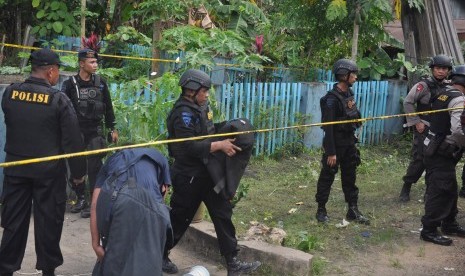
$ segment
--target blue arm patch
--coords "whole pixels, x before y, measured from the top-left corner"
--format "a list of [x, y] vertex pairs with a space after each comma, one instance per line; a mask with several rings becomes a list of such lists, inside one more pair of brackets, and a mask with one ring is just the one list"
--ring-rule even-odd
[[188, 126], [191, 124], [193, 118], [193, 114], [192, 114], [188, 112], [183, 112], [181, 113], [183, 121], [187, 127]]

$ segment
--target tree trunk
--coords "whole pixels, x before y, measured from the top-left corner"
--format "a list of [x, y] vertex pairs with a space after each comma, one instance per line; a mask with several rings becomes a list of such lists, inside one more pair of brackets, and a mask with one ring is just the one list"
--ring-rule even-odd
[[21, 35], [22, 31], [21, 27], [22, 23], [21, 10], [18, 6], [16, 9], [16, 22], [15, 26], [16, 34], [16, 44], [18, 44], [18, 45], [22, 43], [22, 39]]
[[[86, 0], [81, 0], [81, 38], [85, 38], [86, 36], [85, 32], [86, 30], [86, 19], [85, 15], [86, 7]], [[82, 49], [82, 44], [81, 47]]]
[[[157, 44], [161, 39], [162, 38], [163, 24], [161, 20], [158, 20], [153, 23], [153, 35], [152, 42], [153, 40], [152, 57], [155, 59], [160, 59], [160, 52], [158, 48]], [[159, 69], [159, 62], [157, 61], [153, 61], [152, 64], [152, 72], [157, 72], [159, 76], [160, 74]]]
[[355, 12], [354, 24], [353, 31], [352, 48], [351, 55], [351, 59], [356, 62], [358, 49], [359, 31], [359, 25], [357, 21], [360, 16], [360, 10], [361, 8], [359, 4], [358, 3]]

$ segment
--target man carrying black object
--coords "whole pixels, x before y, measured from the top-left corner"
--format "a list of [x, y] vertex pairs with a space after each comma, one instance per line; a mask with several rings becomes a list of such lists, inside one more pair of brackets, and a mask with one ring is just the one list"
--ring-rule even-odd
[[[0, 248], [0, 275], [7, 276], [20, 269], [26, 246], [32, 205], [33, 200], [34, 229], [37, 261], [36, 268], [43, 271], [43, 275], [54, 275], [55, 268], [63, 264], [63, 257], [59, 245], [63, 226], [66, 198], [66, 168], [64, 160], [51, 161], [4, 168], [4, 184], [3, 188], [1, 224], [4, 230]], [[67, 96], [52, 87], [58, 83], [60, 62], [58, 54], [46, 49], [31, 53], [32, 74], [24, 83], [13, 84], [5, 90], [2, 100], [2, 108], [5, 115], [5, 122], [7, 130], [5, 149], [7, 162], [83, 151], [84, 147], [80, 133], [77, 118], [73, 107]], [[86, 170], [86, 163], [84, 158], [73, 158], [68, 160], [72, 178], [75, 184], [83, 183]]]
[[[364, 224], [369, 224], [369, 219], [362, 214], [358, 209], [358, 188], [355, 183], [356, 181], [356, 168], [360, 163], [360, 159], [359, 152], [355, 145], [356, 141], [355, 130], [361, 124], [349, 123], [339, 124], [323, 126], [324, 133], [323, 144], [324, 152], [322, 158], [322, 167], [317, 184], [317, 192], [315, 196], [318, 207], [316, 215], [318, 222], [326, 222], [330, 219], [327, 214], [326, 207], [332, 185], [339, 166], [341, 169], [341, 179], [345, 200], [348, 204], [348, 210], [345, 218]], [[353, 61], [346, 59], [340, 59], [333, 65], [333, 72], [338, 82], [334, 86], [320, 101], [320, 105], [322, 114], [322, 122], [329, 122], [359, 119], [361, 117], [356, 105], [351, 87], [356, 82], [357, 78], [358, 67]]]
[[97, 256], [98, 260], [93, 272], [93, 276], [108, 275], [117, 276], [162, 275], [162, 258], [167, 234], [171, 228], [168, 208], [164, 203], [164, 196], [168, 187], [171, 183], [168, 162], [166, 158], [155, 149], [147, 148], [136, 148], [119, 151], [108, 158], [99, 173], [92, 199], [90, 225], [92, 240], [92, 246]]
[[[105, 122], [105, 127], [111, 131], [108, 138], [109, 142], [117, 143], [118, 137], [118, 133], [115, 129], [115, 117], [111, 99], [107, 84], [99, 75], [95, 74], [98, 67], [98, 55], [96, 51], [89, 49], [84, 49], [79, 51], [78, 56], [80, 69], [78, 74], [71, 77], [63, 83], [62, 91], [69, 97], [77, 113], [79, 124], [87, 150], [94, 150], [101, 149], [106, 147], [106, 140], [103, 130], [103, 119]], [[85, 190], [85, 184], [73, 185], [73, 189], [76, 194], [78, 199], [76, 204], [71, 209], [72, 214], [81, 212], [81, 217], [86, 218], [90, 217], [90, 210], [86, 199]], [[87, 157], [88, 167], [88, 180], [90, 195], [92, 194], [98, 172], [102, 166], [102, 155], [91, 155]]]
[[[441, 90], [445, 89], [448, 83], [446, 79], [452, 67], [452, 62], [451, 58], [445, 55], [438, 55], [433, 57], [429, 63], [432, 76], [431, 76], [420, 81], [412, 87], [408, 94], [405, 98], [403, 104], [405, 113], [412, 113], [432, 110], [431, 107], [430, 99], [439, 94]], [[420, 115], [406, 116], [407, 126], [414, 126], [414, 137], [411, 152], [411, 159], [406, 172], [402, 179], [404, 183], [399, 198], [400, 202], [408, 202], [410, 199], [410, 192], [412, 184], [417, 182], [422, 175], [425, 169], [423, 162], [423, 141], [428, 133], [430, 122], [430, 115], [426, 114]]]
[[460, 226], [456, 220], [458, 212], [457, 206], [458, 192], [458, 187], [456, 177], [456, 165], [461, 158], [465, 147], [465, 137], [462, 129], [461, 116], [464, 105], [465, 98], [463, 94], [465, 93], [465, 65], [460, 65], [453, 69], [451, 75], [452, 86], [442, 91], [431, 99], [432, 105], [432, 110], [439, 110], [449, 108], [461, 108], [443, 112], [431, 113], [430, 128], [428, 135], [424, 141], [424, 163], [426, 170], [426, 178], [427, 193], [425, 205], [425, 213], [422, 219], [423, 228], [420, 236], [423, 240], [437, 244], [447, 246], [452, 244], [452, 239], [442, 235], [437, 231], [437, 227], [441, 226], [442, 233], [446, 235], [456, 235], [460, 237], [465, 237], [465, 229]]
[[[214, 191], [214, 184], [207, 170], [206, 164], [210, 153], [221, 151], [228, 156], [233, 156], [242, 149], [233, 144], [234, 139], [227, 139], [216, 141], [209, 139], [200, 140], [169, 144], [169, 154], [175, 159], [171, 169], [173, 177], [173, 192], [170, 204], [172, 209], [170, 214], [174, 237], [174, 244], [167, 243], [163, 264], [163, 272], [171, 274], [175, 274], [178, 270], [175, 264], [168, 258], [169, 250], [175, 246], [187, 229], [193, 217], [201, 202], [205, 203], [215, 228], [221, 253], [225, 258], [229, 276], [255, 271], [261, 264], [257, 261], [250, 263], [240, 261], [237, 257], [237, 240], [235, 234], [235, 228], [231, 220], [232, 214], [232, 206], [229, 200]], [[208, 99], [211, 82], [210, 77], [202, 71], [190, 69], [183, 74], [179, 83], [182, 88], [182, 93], [167, 118], [167, 126], [170, 139], [186, 138], [212, 134], [216, 131], [213, 121], [213, 114], [208, 107]]]

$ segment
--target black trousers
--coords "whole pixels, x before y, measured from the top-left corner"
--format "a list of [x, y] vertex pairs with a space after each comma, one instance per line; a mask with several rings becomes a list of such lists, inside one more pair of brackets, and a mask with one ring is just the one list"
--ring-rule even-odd
[[[87, 156], [87, 181], [89, 188], [89, 192], [91, 196], [95, 186], [97, 176], [100, 170], [103, 165], [102, 159], [104, 155], [91, 155]], [[104, 139], [101, 135], [98, 134], [97, 130], [93, 131], [86, 130], [88, 131], [83, 132], [84, 142], [86, 146], [86, 150], [91, 150], [102, 149], [106, 146], [95, 147], [90, 145], [91, 140], [97, 137]], [[79, 195], [85, 195], [85, 183], [77, 185], [72, 185], [74, 191]]]
[[457, 205], [457, 200], [458, 196], [456, 175], [455, 168], [458, 161], [449, 156], [449, 158], [436, 154], [430, 157], [425, 156], [424, 161], [426, 169], [426, 173], [427, 195], [425, 205], [425, 213], [421, 221], [425, 230], [434, 230], [442, 224], [449, 224], [454, 223], [458, 212]]
[[425, 170], [423, 152], [423, 147], [424, 140], [428, 133], [428, 128], [425, 128], [425, 131], [423, 133], [419, 133], [414, 127], [414, 137], [411, 150], [411, 157], [410, 162], [408, 166], [407, 171], [403, 178], [404, 183], [412, 184], [417, 182], [420, 178]]
[[327, 164], [327, 159], [328, 155], [323, 154], [322, 159], [322, 166], [317, 184], [317, 192], [315, 197], [316, 201], [319, 205], [323, 205], [327, 203], [332, 185], [334, 181], [334, 179], [339, 167], [341, 170], [341, 177], [342, 187], [346, 202], [350, 204], [357, 204], [358, 200], [358, 188], [355, 184], [356, 180], [356, 171], [358, 154], [355, 145], [351, 145], [349, 146], [340, 146], [336, 148], [336, 153], [337, 163], [335, 167], [329, 167]]
[[20, 270], [26, 247], [32, 206], [33, 202], [35, 248], [37, 259], [36, 268], [40, 270], [51, 270], [63, 264], [63, 257], [59, 245], [62, 232], [64, 218], [66, 198], [66, 177], [64, 173], [54, 178], [40, 179], [5, 176], [2, 199], [3, 199], [1, 225], [4, 229], [0, 247], [0, 273], [9, 273]]
[[237, 240], [235, 234], [235, 228], [231, 220], [232, 214], [232, 206], [230, 201], [215, 193], [213, 189], [214, 184], [210, 177], [203, 178], [182, 176], [184, 175], [174, 175], [172, 180], [173, 192], [170, 204], [171, 208], [170, 217], [173, 230], [174, 244], [166, 244], [166, 252], [174, 247], [180, 240], [190, 224], [201, 202], [204, 202], [214, 225], [217, 236], [221, 254], [225, 256], [235, 255], [237, 252]]

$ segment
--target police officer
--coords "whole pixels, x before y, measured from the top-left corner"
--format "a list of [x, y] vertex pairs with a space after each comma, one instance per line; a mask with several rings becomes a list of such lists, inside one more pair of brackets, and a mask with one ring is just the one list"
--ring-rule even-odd
[[[106, 142], [103, 131], [103, 119], [107, 128], [110, 132], [108, 139], [111, 142], [116, 143], [118, 139], [118, 133], [115, 128], [115, 116], [111, 99], [107, 84], [99, 75], [95, 74], [98, 67], [98, 54], [94, 50], [88, 49], [83, 49], [78, 52], [78, 56], [80, 69], [78, 74], [71, 77], [63, 83], [62, 90], [71, 100], [78, 116], [79, 124], [87, 150], [92, 150], [101, 149], [106, 147]], [[73, 189], [77, 195], [78, 201], [71, 209], [71, 213], [76, 213], [81, 212], [81, 217], [86, 218], [90, 217], [90, 211], [85, 194], [85, 184], [73, 185]], [[91, 155], [87, 157], [88, 167], [88, 181], [90, 194], [92, 194], [95, 184], [97, 174], [102, 166], [102, 155]]]
[[[326, 205], [334, 179], [339, 167], [341, 170], [341, 179], [345, 200], [348, 204], [347, 219], [364, 224], [369, 224], [369, 219], [362, 214], [358, 209], [358, 188], [355, 183], [356, 181], [356, 168], [360, 163], [360, 159], [359, 152], [355, 146], [356, 141], [355, 130], [361, 125], [357, 123], [346, 123], [323, 126], [324, 133], [323, 144], [322, 168], [320, 174], [317, 184], [316, 202], [318, 203], [318, 207], [316, 215], [318, 222], [327, 222], [329, 219], [326, 209]], [[333, 72], [337, 81], [332, 90], [319, 100], [322, 114], [322, 122], [328, 122], [348, 120], [361, 118], [360, 112], [358, 111], [351, 88], [357, 79], [358, 66], [353, 61], [346, 59], [340, 59], [333, 65]]]
[[[43, 271], [43, 275], [54, 275], [55, 268], [63, 264], [63, 257], [59, 245], [63, 226], [66, 198], [66, 189], [65, 162], [61, 160], [4, 168], [4, 187], [3, 185], [1, 224], [4, 229], [0, 249], [0, 276], [13, 275], [13, 272], [20, 269], [26, 246], [31, 212], [33, 200], [34, 227], [37, 263], [36, 268]], [[43, 49], [31, 53], [32, 74], [24, 83], [11, 84], [4, 92], [1, 105], [4, 113], [7, 133], [5, 148], [7, 162], [82, 151], [84, 147], [80, 133], [77, 118], [73, 107], [67, 96], [51, 86], [58, 84], [60, 61], [57, 54], [48, 49]], [[85, 158], [74, 158], [69, 160], [71, 174], [74, 184], [83, 183], [86, 170]]]
[[[422, 80], [413, 86], [404, 100], [404, 107], [405, 113], [411, 113], [431, 110], [430, 99], [441, 92], [447, 85], [446, 79], [452, 67], [452, 62], [451, 58], [445, 55], [437, 55], [430, 60], [429, 65], [431, 69], [432, 76]], [[406, 116], [407, 127], [414, 126], [414, 138], [411, 151], [411, 159], [405, 175], [403, 178], [404, 183], [399, 198], [400, 202], [406, 202], [410, 200], [410, 192], [412, 184], [417, 182], [423, 173], [425, 168], [423, 164], [423, 142], [428, 132], [429, 127], [430, 115], [424, 114], [425, 115]]]
[[457, 197], [458, 199], [456, 173], [455, 166], [462, 156], [463, 151], [465, 147], [465, 137], [463, 133], [460, 118], [464, 105], [465, 98], [463, 94], [465, 93], [465, 65], [460, 65], [453, 69], [451, 76], [452, 86], [439, 92], [439, 94], [432, 97], [432, 110], [437, 110], [449, 108], [461, 108], [444, 112], [433, 113], [430, 117], [430, 129], [428, 134], [424, 141], [424, 163], [426, 171], [426, 179], [427, 193], [425, 205], [425, 213], [421, 220], [423, 225], [420, 237], [426, 241], [441, 245], [452, 245], [452, 239], [442, 235], [437, 231], [437, 227], [441, 226], [442, 233], [446, 235], [456, 235], [460, 237], [465, 237], [465, 230], [457, 223], [456, 218], [458, 212], [457, 205]]
[[[230, 201], [214, 191], [214, 184], [209, 174], [205, 163], [210, 153], [221, 151], [229, 156], [233, 156], [242, 149], [233, 144], [234, 139], [228, 139], [220, 140], [205, 139], [169, 144], [169, 155], [175, 159], [171, 169], [173, 191], [170, 204], [171, 208], [170, 215], [174, 237], [174, 244], [167, 243], [163, 261], [163, 272], [171, 274], [175, 274], [178, 270], [175, 264], [168, 258], [169, 250], [175, 246], [185, 232], [201, 202], [205, 203], [215, 228], [218, 239], [221, 254], [225, 257], [228, 271], [228, 275], [237, 275], [254, 271], [262, 264], [257, 261], [250, 263], [240, 261], [237, 257], [237, 240], [235, 234], [235, 228], [231, 220], [232, 214], [232, 206]], [[167, 118], [167, 126], [170, 139], [175, 139], [193, 137], [215, 133], [215, 126], [213, 122], [213, 114], [208, 107], [208, 98], [211, 85], [210, 77], [202, 71], [190, 69], [181, 76], [179, 84], [182, 89], [182, 94], [173, 107]]]

